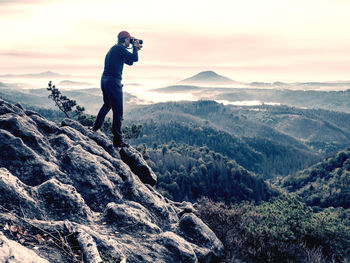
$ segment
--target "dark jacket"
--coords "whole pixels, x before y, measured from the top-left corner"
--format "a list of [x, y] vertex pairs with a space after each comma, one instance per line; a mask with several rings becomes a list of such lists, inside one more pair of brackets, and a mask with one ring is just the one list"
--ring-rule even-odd
[[138, 52], [137, 48], [133, 47], [133, 51], [132, 53], [128, 51], [125, 47], [119, 44], [116, 44], [110, 49], [105, 58], [105, 63], [104, 67], [103, 76], [108, 76], [116, 78], [120, 80], [122, 79], [122, 75], [124, 63], [130, 65], [134, 64], [133, 63], [138, 61]]

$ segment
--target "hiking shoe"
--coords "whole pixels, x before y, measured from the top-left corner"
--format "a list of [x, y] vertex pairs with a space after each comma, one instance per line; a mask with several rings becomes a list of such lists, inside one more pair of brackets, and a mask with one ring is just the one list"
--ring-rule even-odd
[[93, 132], [97, 132], [98, 130], [99, 129], [95, 129], [93, 126], [89, 126], [88, 129]]
[[114, 143], [113, 146], [118, 148], [129, 147], [129, 145], [123, 142], [119, 142], [121, 143]]

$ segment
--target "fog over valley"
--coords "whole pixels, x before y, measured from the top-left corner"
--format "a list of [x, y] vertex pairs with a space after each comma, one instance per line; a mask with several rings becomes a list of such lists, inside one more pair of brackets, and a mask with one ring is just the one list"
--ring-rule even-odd
[[[243, 82], [220, 75], [212, 71], [203, 71], [191, 77], [174, 80], [174, 78], [152, 79], [143, 79], [129, 78], [125, 77], [123, 81], [124, 85], [123, 90], [132, 96], [131, 102], [134, 104], [146, 104], [170, 101], [188, 101], [208, 99], [217, 101], [224, 104], [241, 105], [262, 105], [260, 104], [273, 105], [284, 104], [302, 107], [314, 107], [321, 106], [320, 97], [330, 99], [350, 89], [350, 81], [308, 82], [301, 82], [287, 83], [278, 81], [269, 83], [256, 81], [254, 82]], [[42, 89], [46, 89], [48, 81], [52, 81], [61, 91], [75, 91], [76, 94], [96, 96], [96, 106], [100, 103], [101, 92], [95, 90], [100, 88], [100, 76], [85, 76], [62, 74], [50, 71], [47, 72], [27, 74], [0, 74], [0, 92], [4, 93], [16, 91], [26, 93], [33, 93], [29, 90]], [[288, 97], [288, 92], [297, 96], [304, 94], [319, 98], [314, 102], [310, 99], [308, 103], [300, 101], [296, 98]], [[86, 109], [92, 114], [96, 108], [89, 104]], [[79, 95], [74, 97], [79, 101]], [[331, 108], [331, 100], [330, 105], [325, 107]], [[46, 95], [41, 93], [35, 95]]]

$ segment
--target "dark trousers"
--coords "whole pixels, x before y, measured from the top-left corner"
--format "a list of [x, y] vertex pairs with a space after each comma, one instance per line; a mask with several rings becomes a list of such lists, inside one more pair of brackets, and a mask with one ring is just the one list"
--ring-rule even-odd
[[103, 95], [103, 99], [104, 103], [99, 112], [96, 120], [92, 129], [96, 130], [100, 129], [108, 112], [112, 109], [113, 117], [112, 132], [114, 136], [114, 144], [119, 144], [122, 140], [121, 124], [123, 117], [123, 97], [122, 88], [123, 86], [120, 81], [121, 80], [111, 77], [102, 76], [101, 81], [101, 87]]

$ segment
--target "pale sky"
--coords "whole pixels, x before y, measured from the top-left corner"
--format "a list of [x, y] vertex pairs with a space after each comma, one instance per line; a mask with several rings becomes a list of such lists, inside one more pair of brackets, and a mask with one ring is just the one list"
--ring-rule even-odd
[[155, 0], [95, 0], [0, 0], [0, 75], [10, 73], [31, 73], [49, 70], [67, 74], [79, 74], [99, 77], [102, 72], [104, 57], [109, 48], [116, 42], [118, 32], [127, 29], [134, 37], [144, 39], [144, 46], [140, 53], [140, 61], [131, 68], [125, 68], [124, 76], [150, 78], [185, 78], [195, 74], [202, 70], [211, 70], [239, 81], [305, 81], [350, 80], [350, 0], [218, 0], [214, 1], [180, 0], [175, 1]]

